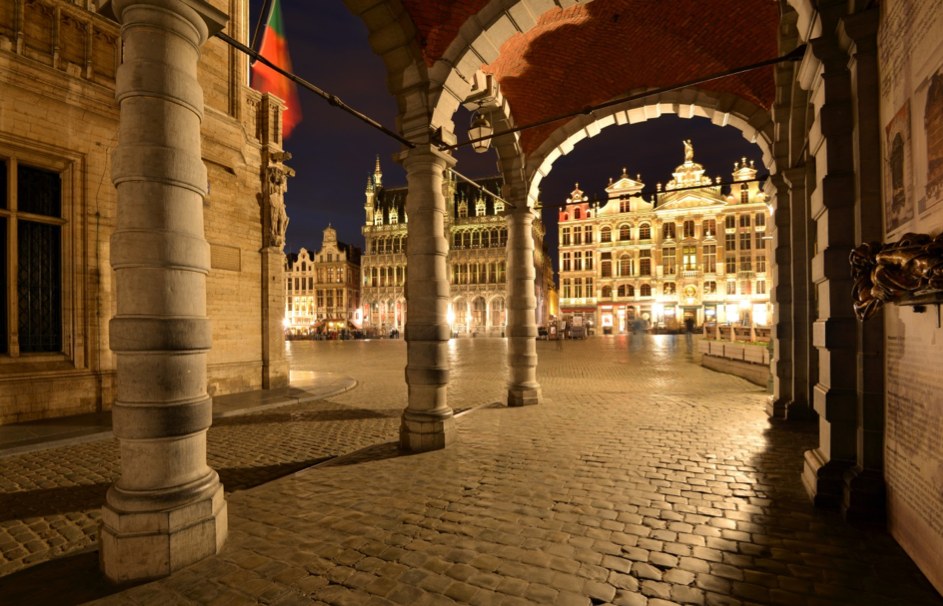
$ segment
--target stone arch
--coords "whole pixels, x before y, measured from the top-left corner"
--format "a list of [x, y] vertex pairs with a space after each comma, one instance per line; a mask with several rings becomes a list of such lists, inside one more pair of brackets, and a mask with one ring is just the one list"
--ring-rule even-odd
[[540, 181], [549, 174], [555, 161], [559, 158], [571, 152], [577, 143], [583, 139], [596, 136], [605, 128], [615, 125], [633, 124], [657, 118], [665, 114], [675, 114], [683, 118], [702, 117], [719, 126], [732, 126], [741, 131], [746, 139], [757, 144], [761, 149], [764, 163], [771, 171], [775, 170], [775, 160], [772, 149], [773, 123], [768, 111], [730, 93], [722, 93], [694, 88], [664, 93], [652, 99], [617, 105], [591, 114], [578, 116], [556, 130], [528, 156], [526, 171], [529, 178], [528, 193], [529, 204], [538, 199]]

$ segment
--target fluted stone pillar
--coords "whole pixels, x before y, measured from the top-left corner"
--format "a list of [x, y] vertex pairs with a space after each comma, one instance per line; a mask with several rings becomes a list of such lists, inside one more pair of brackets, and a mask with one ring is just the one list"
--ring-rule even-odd
[[[883, 321], [857, 322], [858, 337], [857, 350], [857, 463], [845, 472], [842, 511], [847, 518], [882, 525], [886, 517], [886, 488], [883, 474], [885, 415], [884, 350], [885, 338]], [[873, 8], [843, 19], [844, 32], [851, 40], [849, 68], [851, 72], [856, 121], [855, 126], [856, 223], [855, 232], [857, 242], [881, 241], [884, 236], [882, 220], [881, 157], [872, 151], [881, 147], [881, 135], [877, 34], [879, 23], [879, 8]]]
[[210, 266], [210, 252], [203, 230], [203, 204], [208, 176], [200, 155], [203, 93], [196, 77], [200, 48], [212, 32], [222, 27], [227, 17], [202, 0], [115, 0], [111, 6], [121, 26], [124, 60], [117, 73], [116, 97], [120, 105], [118, 144], [113, 157], [112, 178], [117, 190], [117, 225], [111, 241], [111, 262], [116, 274], [117, 312], [110, 325], [111, 345], [117, 357], [117, 390], [113, 413], [114, 433], [120, 445], [121, 476], [107, 492], [100, 530], [100, 560], [105, 575], [115, 583], [161, 577], [219, 551], [227, 534], [226, 505], [218, 475], [206, 463], [206, 434], [212, 418], [211, 399], [207, 394], [206, 354], [210, 347], [210, 328], [206, 313], [206, 275]]
[[773, 267], [773, 283], [770, 295], [774, 303], [773, 342], [773, 353], [771, 366], [773, 383], [773, 392], [768, 401], [767, 412], [771, 418], [785, 418], [787, 404], [793, 400], [793, 294], [791, 275], [790, 242], [790, 220], [788, 186], [780, 173], [771, 176], [777, 192], [773, 200], [774, 221], [769, 232], [773, 239], [773, 252], [775, 260]]
[[813, 54], [822, 63], [820, 104], [816, 105], [816, 123], [819, 134], [810, 135], [810, 149], [816, 150], [816, 165], [822, 169], [811, 197], [811, 215], [816, 225], [816, 253], [812, 260], [812, 279], [816, 289], [817, 318], [813, 325], [813, 344], [818, 350], [818, 379], [813, 391], [814, 408], [819, 415], [819, 447], [805, 452], [803, 483], [816, 504], [822, 506], [839, 506], [843, 496], [843, 474], [856, 460], [857, 422], [857, 325], [849, 298], [852, 286], [848, 262], [849, 251], [855, 246], [855, 179], [853, 159], [853, 113], [847, 55], [838, 45], [832, 34], [810, 41]]
[[507, 216], [508, 226], [508, 255], [507, 260], [508, 302], [508, 324], [507, 328], [509, 381], [508, 386], [508, 406], [539, 404], [541, 397], [541, 390], [536, 378], [537, 355], [536, 350], [537, 324], [535, 311], [536, 307], [533, 226], [534, 215], [523, 199], [517, 198], [516, 206], [510, 209]]
[[409, 311], [404, 329], [407, 351], [406, 380], [408, 388], [408, 405], [403, 414], [400, 431], [400, 447], [413, 453], [445, 448], [456, 436], [452, 409], [447, 404], [447, 387], [449, 372], [448, 345], [450, 330], [447, 317], [449, 290], [447, 266], [448, 241], [445, 234], [446, 204], [442, 188], [444, 171], [455, 163], [454, 159], [428, 145], [423, 145], [406, 152], [403, 164], [407, 171], [408, 192], [406, 202], [408, 231], [406, 297]]

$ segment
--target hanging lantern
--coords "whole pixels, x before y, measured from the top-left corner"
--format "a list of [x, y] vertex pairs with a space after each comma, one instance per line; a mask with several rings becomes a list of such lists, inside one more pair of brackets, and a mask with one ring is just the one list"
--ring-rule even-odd
[[[468, 132], [468, 137], [475, 152], [480, 153], [486, 152], [490, 147], [491, 141], [490, 137], [494, 131], [489, 121], [477, 110], [473, 115], [471, 123]], [[476, 142], [475, 139], [485, 138]]]

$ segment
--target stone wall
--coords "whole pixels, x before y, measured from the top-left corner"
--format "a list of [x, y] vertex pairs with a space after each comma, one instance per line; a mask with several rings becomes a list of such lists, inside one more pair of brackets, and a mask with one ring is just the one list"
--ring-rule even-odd
[[[938, 308], [931, 306], [922, 314], [907, 306], [888, 305], [881, 316], [869, 321], [885, 323], [886, 359], [885, 475], [888, 495], [888, 519], [890, 531], [942, 592], [943, 588], [943, 442], [939, 439], [943, 432], [943, 337]], [[943, 42], [943, 15], [935, 2], [883, 3], [877, 46], [882, 67], [881, 100], [885, 242], [897, 241], [907, 232], [938, 234], [943, 230]]]
[[[108, 409], [112, 405], [115, 362], [109, 346], [109, 321], [116, 310], [109, 242], [115, 225], [115, 190], [111, 180], [111, 154], [115, 146], [118, 114], [114, 93], [114, 79], [120, 55], [117, 24], [93, 12], [89, 2], [0, 0], [0, 156], [61, 172], [63, 179], [63, 352], [59, 354], [0, 355], [0, 424]], [[203, 135], [203, 153], [211, 188], [204, 204], [204, 232], [211, 245], [212, 265], [207, 280], [207, 312], [212, 325], [213, 347], [208, 357], [208, 392], [213, 395], [262, 388], [262, 236], [260, 208], [262, 148], [281, 149], [280, 135], [270, 125], [273, 110], [264, 110], [260, 95], [245, 86], [246, 60], [215, 38], [205, 45], [199, 73], [206, 101]], [[247, 35], [242, 0], [212, 2], [223, 11], [234, 10], [226, 32], [243, 41]]]

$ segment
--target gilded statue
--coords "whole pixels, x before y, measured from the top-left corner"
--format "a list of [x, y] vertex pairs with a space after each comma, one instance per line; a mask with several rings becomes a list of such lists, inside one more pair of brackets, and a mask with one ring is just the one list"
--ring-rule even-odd
[[925, 295], [943, 292], [943, 234], [934, 237], [924, 234], [907, 233], [897, 242], [884, 244], [875, 242], [862, 244], [853, 250], [849, 259], [852, 267], [854, 310], [859, 320], [866, 320], [871, 317], [886, 303], [900, 303]]

